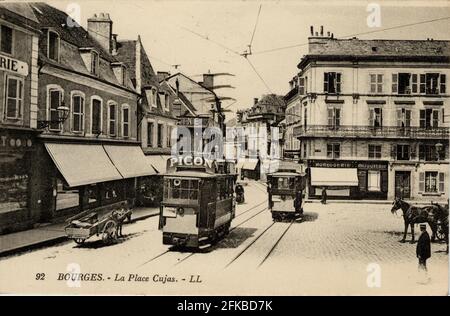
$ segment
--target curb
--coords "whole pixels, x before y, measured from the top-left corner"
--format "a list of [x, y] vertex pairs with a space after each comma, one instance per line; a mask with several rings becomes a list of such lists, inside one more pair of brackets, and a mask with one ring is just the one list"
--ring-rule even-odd
[[[60, 236], [51, 238], [44, 240], [39, 241], [25, 245], [17, 247], [18, 248], [8, 249], [0, 252], [0, 258], [6, 257], [11, 255], [15, 255], [31, 250], [45, 247], [46, 246], [51, 246], [62, 243], [62, 242], [70, 240], [65, 234], [64, 236]], [[149, 214], [134, 218], [129, 222], [124, 223], [125, 225], [133, 223], [152, 217], [159, 215], [159, 212], [154, 214]]]

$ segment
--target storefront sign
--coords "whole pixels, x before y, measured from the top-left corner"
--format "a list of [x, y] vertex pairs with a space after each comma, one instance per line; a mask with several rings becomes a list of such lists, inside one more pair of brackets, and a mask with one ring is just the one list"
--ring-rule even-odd
[[197, 157], [187, 156], [181, 157], [171, 157], [170, 160], [170, 167], [179, 166], [204, 166], [202, 167], [212, 168], [212, 164], [213, 162], [202, 157]]
[[28, 148], [32, 147], [33, 143], [31, 139], [26, 137], [13, 136], [5, 135], [0, 135], [0, 150], [8, 149], [21, 148]]
[[388, 170], [388, 162], [372, 161], [341, 161], [319, 160], [309, 160], [309, 167], [326, 168], [355, 168], [363, 170]]
[[2, 70], [18, 74], [23, 76], [27, 76], [29, 71], [29, 69], [28, 64], [22, 61], [0, 54], [0, 70]]

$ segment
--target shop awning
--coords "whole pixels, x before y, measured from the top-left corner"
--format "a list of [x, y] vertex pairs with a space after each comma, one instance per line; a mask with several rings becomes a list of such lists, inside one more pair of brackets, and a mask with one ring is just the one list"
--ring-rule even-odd
[[124, 178], [129, 178], [152, 175], [156, 174], [151, 165], [146, 158], [140, 146], [108, 145], [103, 145], [104, 149], [114, 165], [122, 176]]
[[358, 186], [358, 182], [357, 169], [355, 168], [311, 168], [311, 185], [314, 186]]
[[150, 156], [146, 156], [146, 158], [156, 171], [160, 174], [165, 174], [167, 170], [166, 171], [167, 165], [167, 160], [171, 157], [167, 155], [148, 155]]
[[258, 160], [256, 159], [246, 159], [243, 164], [242, 169], [250, 170], [254, 170], [256, 167], [258, 163]]
[[121, 175], [111, 161], [101, 145], [71, 144], [49, 143], [44, 144], [51, 158], [69, 186], [71, 187], [108, 181], [122, 179]]

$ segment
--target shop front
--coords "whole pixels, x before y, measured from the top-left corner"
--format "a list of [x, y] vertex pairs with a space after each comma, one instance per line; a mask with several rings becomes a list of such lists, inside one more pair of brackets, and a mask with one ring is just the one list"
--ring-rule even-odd
[[44, 142], [43, 146], [47, 154], [48, 159], [42, 161], [47, 164], [47, 176], [42, 185], [43, 189], [43, 203], [41, 221], [51, 220], [55, 218], [64, 217], [90, 209], [115, 204], [121, 204], [125, 202], [131, 207], [135, 206], [137, 182], [139, 178], [157, 174], [148, 162], [139, 146], [121, 145], [93, 144]]
[[308, 160], [309, 186], [309, 198], [320, 198], [324, 189], [326, 189], [327, 196], [331, 199], [387, 199], [388, 187], [388, 162], [382, 161], [340, 161], [318, 160]]
[[35, 152], [35, 140], [36, 132], [30, 129], [16, 129], [0, 128], [0, 234], [28, 228], [33, 224], [35, 203], [35, 199], [33, 190], [34, 186], [33, 184], [34, 178], [33, 173], [34, 163], [33, 159]]

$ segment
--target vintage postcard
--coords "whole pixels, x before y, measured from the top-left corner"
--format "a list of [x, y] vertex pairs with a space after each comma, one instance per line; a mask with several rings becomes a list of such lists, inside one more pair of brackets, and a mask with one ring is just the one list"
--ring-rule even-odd
[[119, 0], [52, 0], [40, 2], [0, 1], [0, 295], [143, 295], [166, 296], [435, 295], [449, 295], [448, 229], [450, 177], [450, 6], [448, 1], [254, 1], [226, 0], [167, 1]]

